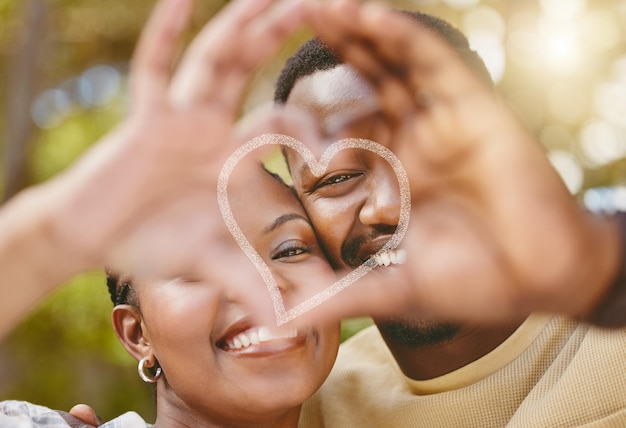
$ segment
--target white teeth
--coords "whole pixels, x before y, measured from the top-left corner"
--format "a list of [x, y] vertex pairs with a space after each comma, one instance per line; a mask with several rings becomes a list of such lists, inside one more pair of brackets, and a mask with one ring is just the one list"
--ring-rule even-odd
[[238, 337], [240, 340], [243, 346], [244, 347], [248, 347], [251, 343], [251, 341], [246, 334], [240, 334]]
[[258, 331], [259, 340], [260, 342], [264, 342], [268, 341], [272, 339], [272, 337], [271, 333], [269, 329], [265, 327], [261, 327]]
[[253, 344], [259, 344], [260, 342], [259, 336], [257, 332], [253, 330], [249, 334], [250, 342]]
[[375, 255], [371, 257], [372, 263], [375, 266], [388, 266], [391, 264], [402, 264], [406, 263], [407, 258], [405, 249], [397, 249], [381, 253]]
[[256, 345], [265, 342], [278, 339], [293, 338], [298, 336], [297, 330], [290, 330], [283, 333], [273, 333], [266, 327], [261, 327], [257, 328], [252, 328], [242, 333], [240, 333], [226, 342], [226, 347], [229, 349], [238, 349], [245, 348], [251, 345]]
[[402, 249], [400, 249], [395, 251], [396, 257], [396, 263], [399, 264], [405, 264], [407, 260], [407, 254], [406, 250]]
[[382, 263], [385, 266], [389, 266], [389, 265], [391, 262], [389, 253], [384, 253], [380, 254], [380, 262], [378, 263]]

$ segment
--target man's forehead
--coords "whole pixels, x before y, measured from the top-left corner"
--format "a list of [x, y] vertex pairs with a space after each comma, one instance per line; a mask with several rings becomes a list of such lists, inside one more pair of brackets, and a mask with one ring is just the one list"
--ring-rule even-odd
[[300, 78], [293, 87], [287, 102], [309, 110], [323, 118], [350, 110], [360, 103], [373, 98], [373, 90], [353, 69], [346, 65], [340, 65], [331, 69], [318, 71], [310, 75]]

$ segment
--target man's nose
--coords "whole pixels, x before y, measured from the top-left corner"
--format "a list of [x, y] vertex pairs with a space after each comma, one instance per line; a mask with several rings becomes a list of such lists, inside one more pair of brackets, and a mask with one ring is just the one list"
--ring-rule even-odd
[[389, 174], [381, 174], [381, 176], [370, 178], [371, 182], [367, 188], [368, 192], [366, 196], [366, 200], [359, 213], [359, 219], [363, 225], [382, 225], [397, 226], [399, 221], [400, 213], [400, 196], [399, 185], [394, 173]]

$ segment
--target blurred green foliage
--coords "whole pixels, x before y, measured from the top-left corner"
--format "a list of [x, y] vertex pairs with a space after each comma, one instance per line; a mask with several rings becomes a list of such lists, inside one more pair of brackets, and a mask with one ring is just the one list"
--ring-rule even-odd
[[29, 175], [34, 183], [42, 182], [51, 178], [66, 168], [81, 154], [90, 147], [92, 143], [96, 141], [114, 127], [119, 122], [125, 108], [124, 98], [120, 96], [105, 106], [96, 109], [86, 110], [80, 110], [63, 121], [59, 126], [46, 131], [39, 134], [29, 160]]

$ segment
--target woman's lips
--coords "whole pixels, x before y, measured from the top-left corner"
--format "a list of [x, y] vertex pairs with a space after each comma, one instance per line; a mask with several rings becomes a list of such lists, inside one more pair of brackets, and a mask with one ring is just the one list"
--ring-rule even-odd
[[242, 331], [229, 335], [217, 342], [217, 346], [221, 349], [230, 353], [245, 354], [249, 355], [253, 354], [257, 355], [282, 352], [298, 347], [305, 343], [307, 336], [306, 334], [301, 334], [296, 330], [273, 331], [266, 327], [262, 326], [252, 326]]
[[296, 330], [292, 330], [286, 331], [280, 334], [272, 333], [268, 327], [252, 327], [235, 335], [235, 336], [228, 338], [224, 341], [225, 348], [230, 349], [241, 349], [246, 348], [252, 345], [258, 345], [261, 343], [265, 343], [273, 340], [294, 338], [298, 335]]

